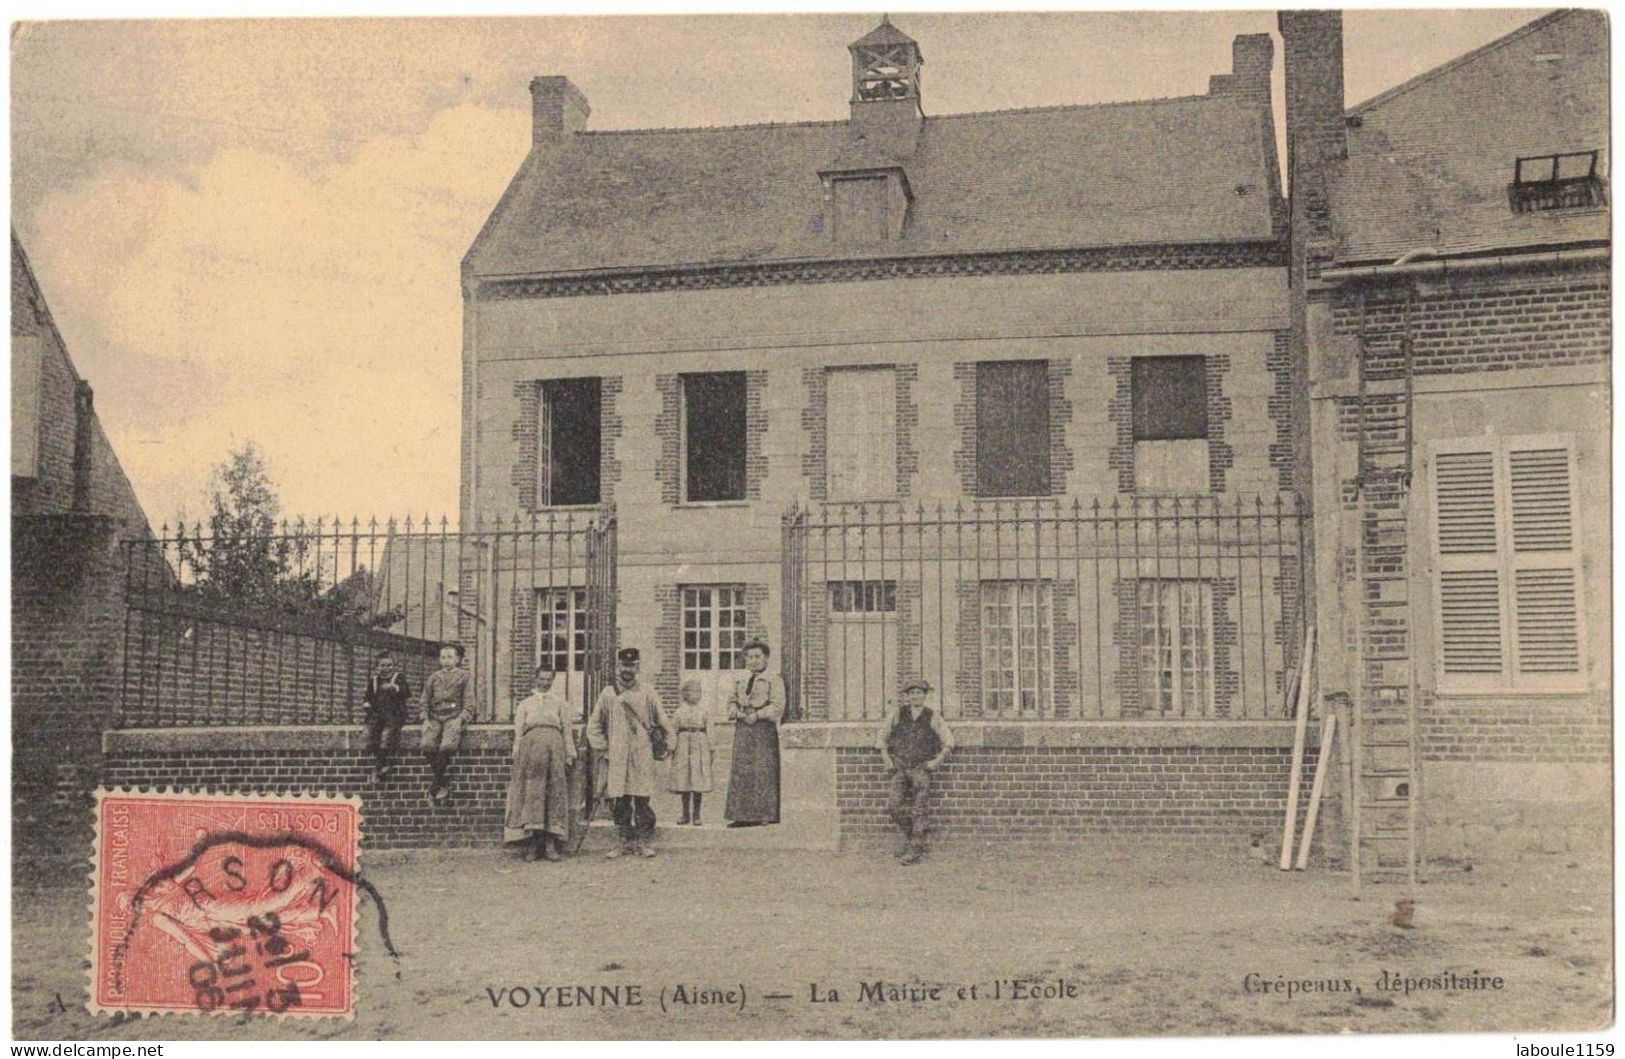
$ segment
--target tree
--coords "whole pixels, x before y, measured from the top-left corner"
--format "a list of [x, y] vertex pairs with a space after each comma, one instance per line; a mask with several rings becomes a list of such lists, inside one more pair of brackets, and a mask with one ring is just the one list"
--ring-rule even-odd
[[247, 605], [273, 605], [284, 595], [283, 584], [289, 572], [290, 542], [276, 531], [281, 507], [264, 458], [251, 440], [230, 452], [226, 459], [214, 467], [209, 478], [210, 512], [206, 530], [199, 525], [189, 538], [182, 518], [179, 546], [183, 580], [190, 574], [195, 588], [205, 596]]
[[323, 540], [331, 541], [339, 533], [336, 521], [326, 537], [319, 527], [300, 522], [291, 528], [280, 520], [281, 505], [265, 459], [252, 440], [231, 451], [212, 471], [209, 479], [210, 511], [206, 529], [200, 524], [189, 537], [183, 520], [178, 543], [183, 577], [198, 594], [215, 601], [323, 618], [331, 622], [385, 628], [399, 618], [395, 613], [376, 611], [373, 575], [359, 566], [341, 581], [331, 563], [325, 570], [320, 560]]

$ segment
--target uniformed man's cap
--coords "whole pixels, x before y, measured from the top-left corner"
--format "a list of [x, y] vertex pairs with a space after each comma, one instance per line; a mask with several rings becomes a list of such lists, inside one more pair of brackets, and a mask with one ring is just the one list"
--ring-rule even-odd
[[908, 682], [904, 685], [902, 690], [906, 692], [917, 689], [924, 691], [928, 693], [933, 689], [929, 682], [922, 678], [918, 678]]
[[619, 662], [627, 663], [638, 662], [640, 659], [640, 653], [638, 649], [634, 647], [627, 647], [620, 649], [617, 653], [617, 658]]

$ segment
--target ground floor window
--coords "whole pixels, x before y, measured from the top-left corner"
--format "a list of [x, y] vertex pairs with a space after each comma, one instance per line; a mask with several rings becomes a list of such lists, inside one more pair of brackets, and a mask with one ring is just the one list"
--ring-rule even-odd
[[587, 669], [587, 616], [586, 593], [585, 588], [548, 588], [537, 591], [537, 608], [536, 665], [554, 673], [581, 673]]
[[1053, 667], [1053, 585], [1046, 581], [982, 581], [980, 587], [981, 614], [982, 702], [985, 713], [1051, 714], [1053, 707], [1054, 688]]
[[1212, 613], [1212, 586], [1207, 580], [1181, 579], [1148, 579], [1137, 582], [1139, 669], [1141, 676], [1141, 700], [1148, 712], [1186, 716], [1202, 716], [1211, 713], [1213, 688]]
[[682, 587], [683, 671], [700, 673], [741, 669], [744, 664], [740, 653], [747, 638], [745, 591], [743, 585], [706, 585]]

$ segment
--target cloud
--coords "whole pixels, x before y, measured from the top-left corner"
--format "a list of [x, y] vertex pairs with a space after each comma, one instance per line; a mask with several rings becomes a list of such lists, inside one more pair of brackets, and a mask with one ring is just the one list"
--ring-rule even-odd
[[92, 380], [107, 430], [151, 517], [160, 522], [182, 505], [197, 513], [209, 469], [237, 440], [254, 439], [265, 451], [288, 511], [315, 514], [453, 510], [457, 498], [461, 332], [459, 261], [523, 156], [530, 126], [525, 112], [463, 105], [441, 111], [418, 134], [365, 141], [336, 163], [307, 167], [255, 148], [223, 148], [187, 178], [166, 178], [120, 164], [45, 198], [24, 235], [56, 314], [75, 323], [68, 341], [82, 373]]

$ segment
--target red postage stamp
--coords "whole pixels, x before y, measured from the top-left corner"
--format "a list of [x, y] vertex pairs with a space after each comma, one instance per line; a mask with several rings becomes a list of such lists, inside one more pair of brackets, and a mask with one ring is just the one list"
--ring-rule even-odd
[[280, 795], [246, 796], [176, 792], [140, 793], [98, 791], [93, 875], [91, 1011], [104, 1012], [266, 1013], [293, 1016], [352, 1016], [355, 996], [354, 965], [359, 879], [360, 805], [355, 799]]

